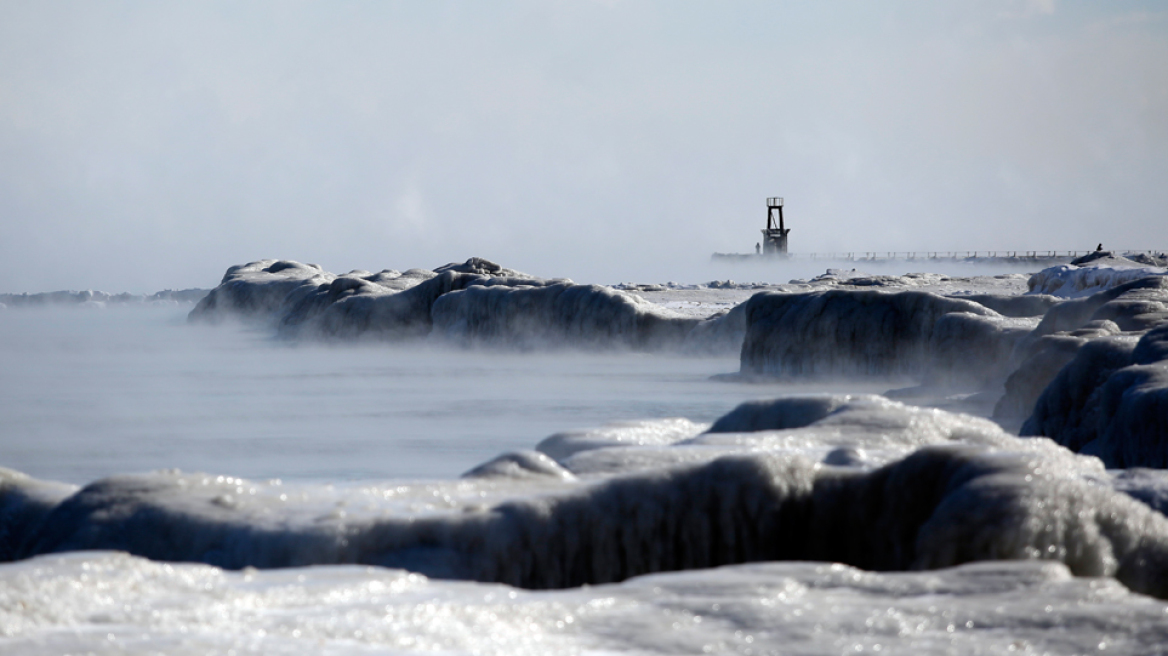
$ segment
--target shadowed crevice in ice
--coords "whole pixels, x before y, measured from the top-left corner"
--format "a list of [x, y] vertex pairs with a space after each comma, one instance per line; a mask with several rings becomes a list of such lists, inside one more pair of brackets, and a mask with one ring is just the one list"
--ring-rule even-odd
[[[825, 560], [876, 570], [928, 569], [981, 560], [1040, 558], [1063, 562], [1078, 576], [1114, 576], [1134, 590], [1168, 597], [1168, 519], [1110, 485], [1097, 460], [1075, 456], [1045, 440], [1014, 439], [985, 421], [867, 398], [838, 402], [835, 410], [803, 427], [741, 434], [713, 433], [637, 446], [605, 447], [598, 442], [558, 463], [544, 454], [513, 454], [490, 463], [466, 480], [428, 488], [395, 503], [374, 500], [409, 494], [404, 490], [318, 491], [164, 472], [99, 480], [53, 505], [27, 510], [29, 479], [7, 474], [0, 489], [0, 504], [27, 509], [5, 535], [3, 552], [14, 558], [79, 549], [116, 549], [159, 560], [205, 562], [229, 568], [361, 563], [405, 568], [435, 577], [495, 581], [535, 589], [618, 581], [641, 574], [764, 560]], [[588, 453], [678, 451], [692, 454], [674, 459], [675, 464], [578, 478], [571, 463]], [[782, 447], [786, 439], [812, 440], [827, 447], [849, 444], [888, 454], [884, 466], [832, 467]], [[805, 423], [780, 417], [781, 408], [751, 407], [762, 419], [746, 422], [757, 427]], [[785, 404], [792, 413], [823, 414], [826, 405], [797, 401]]]

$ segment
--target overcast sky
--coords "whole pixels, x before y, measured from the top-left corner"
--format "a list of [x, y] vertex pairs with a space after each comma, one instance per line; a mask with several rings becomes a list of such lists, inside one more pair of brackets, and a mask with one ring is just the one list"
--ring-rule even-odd
[[93, 289], [140, 292], [215, 285], [227, 266], [266, 257], [315, 262], [330, 270], [434, 267], [475, 255], [539, 275], [597, 282], [702, 278], [711, 252], [751, 252], [765, 223], [765, 197], [784, 195], [792, 251], [1008, 249], [1168, 248], [1168, 5], [1158, 2], [678, 2], [599, 1], [473, 2], [60, 2], [0, 0], [0, 292]]

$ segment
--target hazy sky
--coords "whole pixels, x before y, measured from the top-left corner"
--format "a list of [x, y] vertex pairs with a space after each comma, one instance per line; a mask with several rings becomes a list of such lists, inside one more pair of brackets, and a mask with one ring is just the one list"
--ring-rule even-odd
[[61, 2], [0, 0], [0, 292], [90, 288], [118, 292], [215, 285], [228, 265], [263, 258], [295, 258], [335, 270], [427, 267], [478, 255], [530, 273], [594, 282], [701, 278], [712, 251], [751, 252], [765, 222], [765, 197], [784, 195], [793, 251], [1005, 249], [1168, 248], [1168, 5], [1160, 2], [639, 2], [631, 1], [443, 2]]

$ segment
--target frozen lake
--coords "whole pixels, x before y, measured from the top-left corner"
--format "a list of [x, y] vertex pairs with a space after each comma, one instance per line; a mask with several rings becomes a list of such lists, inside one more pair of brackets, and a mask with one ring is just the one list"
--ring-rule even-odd
[[108, 475], [171, 468], [261, 479], [343, 481], [400, 478], [451, 478], [507, 450], [528, 449], [555, 432], [625, 420], [679, 417], [709, 422], [745, 400], [808, 391], [881, 392], [889, 383], [807, 384], [748, 384], [709, 380], [712, 375], [738, 371], [737, 357], [686, 358], [640, 353], [506, 353], [429, 347], [292, 345], [272, 339], [268, 332], [235, 327], [187, 325], [188, 306], [10, 310], [0, 317], [0, 463], [39, 478], [83, 484]]

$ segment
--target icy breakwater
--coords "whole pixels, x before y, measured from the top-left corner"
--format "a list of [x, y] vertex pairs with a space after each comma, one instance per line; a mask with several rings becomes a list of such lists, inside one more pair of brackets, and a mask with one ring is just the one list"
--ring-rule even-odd
[[294, 486], [171, 472], [112, 477], [78, 489], [5, 471], [0, 477], [0, 556], [7, 561], [73, 550], [114, 549], [157, 560], [202, 562], [228, 568], [358, 563], [406, 569], [433, 577], [497, 582], [530, 588], [558, 588], [619, 581], [642, 574], [765, 560], [813, 560], [839, 562], [871, 570], [922, 570], [986, 560], [1035, 559], [1058, 561], [1079, 576], [1111, 576], [1136, 591], [1168, 598], [1168, 518], [1135, 496], [1156, 503], [1168, 479], [1152, 474], [1136, 477], [1106, 472], [1097, 459], [1076, 455], [1046, 439], [1022, 439], [1006, 434], [990, 421], [898, 404], [879, 397], [824, 396], [745, 404], [709, 427], [671, 420], [552, 436], [532, 450], [506, 454], [451, 482], [351, 487]]
[[557, 346], [586, 347], [623, 347], [651, 350], [676, 348], [700, 321], [668, 311], [628, 293], [597, 285], [578, 285], [563, 279], [543, 280], [504, 268], [485, 260], [473, 258], [462, 264], [423, 270], [369, 272], [357, 271], [337, 276], [298, 262], [266, 260], [230, 268], [222, 281], [191, 313], [191, 320], [217, 320], [234, 316], [273, 322], [282, 336], [293, 338], [373, 338], [398, 340], [423, 337], [444, 338], [451, 342], [525, 348]]
[[[749, 286], [738, 286], [744, 302], [716, 314], [684, 313], [643, 299], [642, 293], [669, 291], [657, 285], [622, 289], [535, 278], [478, 258], [429, 270], [328, 273], [315, 266], [289, 261], [264, 260], [229, 268], [221, 283], [190, 312], [191, 321], [215, 321], [234, 317], [266, 322], [285, 338], [425, 340], [526, 350], [535, 348], [628, 349], [696, 354], [740, 353], [740, 373], [746, 376], [898, 378], [921, 383], [920, 391], [977, 394], [996, 404], [994, 418], [1026, 435], [1045, 435], [1072, 449], [1098, 456], [1110, 467], [1168, 466], [1168, 275], [1160, 262], [1134, 261], [1104, 251], [1031, 276], [1026, 294], [962, 293], [943, 277], [926, 274], [875, 276], [839, 271], [750, 294]], [[712, 284], [704, 293], [723, 293], [728, 284]]]

